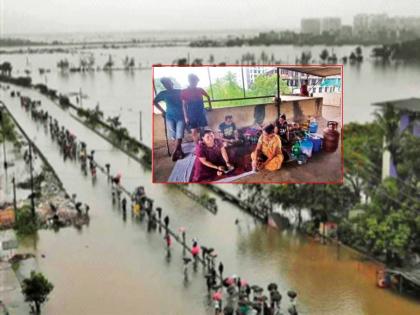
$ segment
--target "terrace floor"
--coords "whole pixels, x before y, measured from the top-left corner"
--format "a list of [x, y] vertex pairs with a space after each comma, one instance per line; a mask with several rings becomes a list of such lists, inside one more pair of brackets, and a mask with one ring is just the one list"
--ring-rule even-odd
[[[303, 165], [298, 165], [295, 161], [283, 163], [281, 169], [277, 171], [271, 172], [265, 170], [242, 177], [230, 182], [237, 183], [277, 183], [316, 182], [320, 183], [327, 182], [342, 182], [342, 161], [341, 142], [338, 148], [334, 153], [328, 153], [322, 152], [314, 154], [307, 164]], [[166, 144], [164, 141], [154, 142], [154, 150], [153, 181], [159, 183], [166, 183], [173, 169], [175, 164], [167, 154]], [[327, 106], [323, 105], [323, 117], [318, 117], [318, 132], [321, 133], [326, 126], [327, 121], [332, 120], [340, 122], [339, 129], [341, 131], [341, 114], [340, 107], [334, 106]], [[191, 134], [187, 134], [183, 142], [192, 142]], [[250, 165], [239, 165], [242, 172], [246, 171]], [[239, 148], [239, 155], [243, 154]]]

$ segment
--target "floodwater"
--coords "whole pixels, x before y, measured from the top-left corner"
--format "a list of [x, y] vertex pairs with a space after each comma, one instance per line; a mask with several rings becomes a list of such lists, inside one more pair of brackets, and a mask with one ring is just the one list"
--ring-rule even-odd
[[[221, 62], [231, 63], [240, 62], [243, 54], [252, 52], [258, 60], [263, 50], [269, 57], [273, 55], [284, 64], [293, 64], [303, 51], [311, 51], [314, 64], [319, 62], [319, 56], [324, 46], [303, 47], [288, 46], [273, 46], [201, 48], [177, 47], [144, 47], [120, 49], [93, 49], [75, 50], [71, 53], [39, 54], [6, 54], [0, 55], [0, 61], [11, 61], [15, 70], [15, 75], [25, 75], [24, 70], [30, 70], [34, 83], [45, 83], [63, 93], [81, 92], [89, 97], [83, 101], [83, 106], [94, 107], [98, 102], [106, 115], [121, 115], [121, 119], [132, 135], [138, 138], [140, 133], [140, 110], [143, 114], [143, 129], [142, 134], [144, 142], [151, 145], [151, 132], [150, 119], [152, 111], [152, 75], [151, 66], [158, 63], [171, 64], [175, 59], [188, 57], [192, 60], [200, 57], [206, 63], [212, 53], [216, 63]], [[420, 74], [420, 64], [392, 64], [386, 65], [371, 60], [370, 56], [372, 47], [367, 46], [362, 48], [365, 61], [360, 65], [352, 65], [348, 64], [344, 66], [344, 122], [356, 121], [364, 122], [372, 119], [372, 113], [375, 108], [370, 104], [380, 101], [420, 96], [418, 81]], [[122, 67], [122, 61], [126, 56], [135, 58], [137, 66], [141, 65], [144, 70], [106, 72], [105, 71], [78, 73], [61, 73], [56, 66], [59, 60], [67, 58], [71, 64], [78, 67], [80, 58], [84, 58], [90, 54], [95, 57], [95, 66], [102, 67], [111, 55], [115, 63], [115, 67]], [[334, 52], [339, 59], [344, 56], [348, 56], [354, 50], [355, 46], [328, 47], [330, 53]], [[50, 69], [50, 73], [39, 74], [39, 68]]]
[[[149, 233], [144, 223], [139, 223], [128, 214], [124, 221], [121, 211], [112, 205], [109, 186], [102, 174], [98, 174], [98, 180], [94, 186], [89, 177], [84, 177], [76, 164], [70, 161], [63, 162], [56, 147], [42, 127], [36, 125], [20, 107], [17, 100], [3, 94], [2, 99], [45, 154], [59, 174], [67, 190], [91, 206], [91, 223], [80, 230], [72, 228], [61, 229], [58, 233], [50, 231], [39, 231], [38, 238], [24, 241], [24, 249], [35, 252], [40, 268], [56, 287], [45, 307], [46, 314], [211, 314], [201, 267], [195, 273], [191, 270], [190, 281], [185, 284], [183, 279], [180, 248], [175, 244], [170, 262], [165, 257], [163, 235], [156, 232]], [[298, 291], [298, 307], [301, 314], [316, 315], [370, 315], [419, 314], [420, 303], [375, 287], [375, 265], [359, 261], [356, 254], [343, 248], [322, 245], [290, 231], [277, 231], [258, 224], [245, 213], [216, 196], [219, 212], [214, 215], [193, 202], [179, 191], [166, 185], [150, 185], [151, 174], [134, 161], [80, 124], [46, 98], [26, 89], [23, 94], [41, 100], [50, 113], [96, 151], [96, 158], [102, 165], [110, 161], [112, 173], [122, 172], [124, 186], [130, 189], [143, 184], [147, 192], [171, 219], [172, 228], [186, 227], [188, 241], [195, 236], [202, 245], [215, 248], [225, 267], [225, 275], [238, 274], [252, 284], [266, 285], [273, 281], [278, 283], [283, 297], [289, 288]], [[122, 119], [134, 136], [138, 134], [137, 110], [143, 110], [143, 118], [151, 114], [151, 70], [60, 74], [55, 67], [56, 61], [64, 57], [78, 61], [79, 53], [72, 55], [0, 55], [1, 61], [10, 60], [17, 71], [32, 66], [34, 82], [42, 82], [67, 93], [81, 90], [90, 97], [84, 101], [84, 106], [95, 106], [98, 101], [107, 115], [121, 114]], [[420, 71], [420, 67], [415, 65], [380, 66], [366, 60], [361, 66], [344, 66], [344, 109], [345, 121], [366, 121], [371, 119], [372, 101], [419, 96], [419, 90], [415, 88]], [[224, 61], [234, 63], [243, 53], [253, 52], [258, 56], [263, 50], [286, 63], [293, 63], [295, 58], [306, 47], [273, 46], [263, 47], [192, 49], [184, 47], [162, 48], [135, 48], [123, 50], [91, 50], [97, 57], [97, 63], [105, 62], [111, 52], [118, 61], [126, 55], [133, 56], [147, 68], [154, 63], [170, 63], [178, 57], [202, 58], [206, 61], [211, 53], [217, 62]], [[144, 118], [143, 135], [147, 143], [151, 144], [149, 118]], [[354, 47], [333, 48], [339, 57], [350, 52]], [[51, 68], [51, 74], [39, 76], [38, 67]], [[320, 46], [312, 49], [312, 56], [319, 56]], [[288, 303], [284, 297], [283, 304], [285, 309]]]
[[[46, 314], [213, 314], [208, 304], [203, 273], [200, 266], [196, 274], [190, 269], [190, 281], [185, 284], [183, 280], [180, 248], [175, 246], [169, 263], [165, 257], [163, 235], [156, 232], [149, 233], [144, 223], [140, 223], [129, 215], [124, 221], [121, 211], [112, 205], [109, 185], [101, 173], [94, 186], [89, 178], [82, 175], [78, 166], [72, 161], [64, 162], [44, 128], [35, 124], [20, 106], [18, 100], [3, 94], [3, 99], [19, 122], [26, 129], [60, 175], [69, 193], [76, 193], [79, 199], [91, 205], [91, 223], [80, 230], [72, 228], [61, 229], [58, 233], [51, 231], [40, 231], [37, 238], [23, 241], [23, 250], [34, 251], [40, 268], [54, 284], [55, 288], [45, 308]], [[299, 293], [298, 304], [301, 314], [322, 315], [366, 315], [417, 314], [420, 310], [420, 304], [386, 290], [377, 289], [375, 285], [375, 274], [376, 266], [361, 262], [354, 253], [341, 248], [338, 254], [336, 247], [322, 245], [289, 231], [279, 231], [260, 225], [240, 210], [217, 197], [219, 212], [214, 215], [193, 202], [177, 190], [166, 185], [149, 185], [150, 173], [144, 172], [140, 165], [126, 156], [80, 124], [46, 98], [39, 96], [45, 108], [64, 125], [75, 131], [78, 138], [84, 139], [89, 148], [95, 149], [97, 161], [101, 164], [111, 163], [112, 172], [122, 171], [122, 184], [131, 190], [138, 185], [145, 185], [148, 193], [171, 219], [170, 225], [175, 230], [182, 226], [187, 229], [187, 240], [196, 237], [202, 245], [215, 248], [225, 267], [225, 275], [238, 274], [249, 282], [264, 286], [273, 281], [278, 283], [283, 296], [288, 289], [294, 289]], [[35, 97], [35, 92], [22, 90], [22, 94]], [[287, 307], [288, 302], [284, 299], [283, 307]], [[240, 224], [233, 223], [237, 218]]]

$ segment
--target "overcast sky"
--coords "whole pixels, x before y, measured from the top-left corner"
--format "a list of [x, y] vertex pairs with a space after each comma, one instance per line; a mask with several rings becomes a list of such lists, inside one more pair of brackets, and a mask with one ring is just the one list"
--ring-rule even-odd
[[151, 1], [147, 0], [0, 0], [0, 25], [2, 34], [15, 33], [93, 32], [104, 31], [182, 30], [265, 29], [299, 29], [301, 17], [313, 17], [336, 16], [341, 17], [344, 24], [351, 24], [354, 15], [360, 13], [386, 13], [391, 16], [420, 14], [420, 0], [414, 0], [155, 0]]

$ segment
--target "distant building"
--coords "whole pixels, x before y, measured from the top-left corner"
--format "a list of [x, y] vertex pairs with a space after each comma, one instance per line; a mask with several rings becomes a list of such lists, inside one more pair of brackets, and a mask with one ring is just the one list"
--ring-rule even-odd
[[326, 17], [328, 18], [323, 18], [321, 22], [321, 33], [325, 33], [336, 34], [340, 32], [341, 28], [341, 20], [340, 18], [330, 17]]
[[317, 18], [305, 18], [301, 20], [301, 33], [304, 34], [320, 35], [321, 31], [321, 20]]
[[300, 94], [300, 88], [304, 80], [308, 80], [308, 91], [313, 94], [317, 96], [322, 96], [325, 94], [332, 93], [341, 92], [341, 76], [332, 76], [325, 78], [319, 77], [312, 75], [308, 75], [305, 73], [298, 72], [286, 69], [281, 69], [280, 75], [282, 80], [291, 88], [293, 94]]
[[347, 40], [351, 39], [353, 34], [353, 30], [352, 26], [348, 25], [342, 25], [340, 30], [339, 35], [340, 39]]
[[365, 14], [359, 14], [355, 16], [354, 15], [353, 24], [353, 31], [354, 35], [359, 36], [360, 36], [368, 32], [369, 26], [369, 15]]
[[370, 32], [376, 34], [380, 32], [388, 29], [388, 25], [389, 19], [387, 15], [385, 14], [376, 14], [374, 15], [370, 15], [369, 17], [368, 24], [368, 28]]

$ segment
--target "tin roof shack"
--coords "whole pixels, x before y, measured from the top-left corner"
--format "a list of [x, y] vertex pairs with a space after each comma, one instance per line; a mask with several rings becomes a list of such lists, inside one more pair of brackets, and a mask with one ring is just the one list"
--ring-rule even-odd
[[[407, 98], [409, 99], [404, 99], [374, 103], [373, 105], [379, 106], [385, 109], [388, 106], [390, 106], [396, 110], [400, 115], [399, 128], [400, 133], [407, 130], [411, 132], [415, 137], [420, 137], [420, 98]], [[392, 160], [389, 150], [384, 150], [383, 156], [382, 175], [383, 180], [387, 177], [397, 177], [397, 167]], [[385, 144], [385, 138], [384, 140], [384, 146]]]
[[13, 205], [3, 204], [5, 205], [0, 206], [0, 227], [1, 229], [10, 228], [12, 227], [15, 221], [15, 213], [13, 207]]
[[391, 281], [391, 287], [398, 290], [401, 293], [412, 295], [420, 298], [420, 265], [404, 268], [386, 269], [385, 274], [390, 277]]

